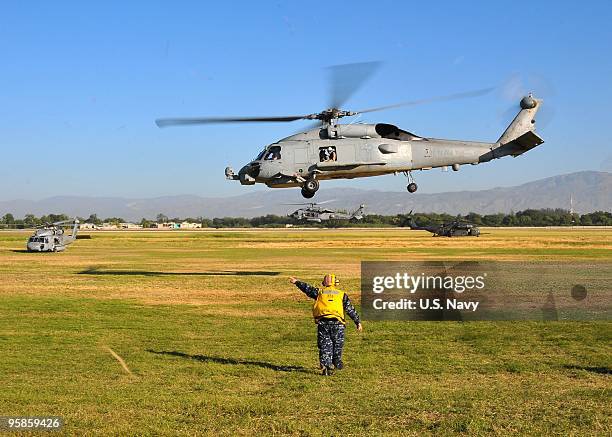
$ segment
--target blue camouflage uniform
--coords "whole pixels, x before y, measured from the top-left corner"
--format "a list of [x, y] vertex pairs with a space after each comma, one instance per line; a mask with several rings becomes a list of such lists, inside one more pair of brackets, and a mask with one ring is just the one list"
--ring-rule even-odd
[[[317, 325], [317, 343], [319, 351], [319, 360], [322, 368], [331, 368], [332, 363], [337, 370], [343, 368], [342, 357], [345, 335], [345, 326], [340, 320], [333, 318], [323, 318], [316, 321]], [[355, 325], [359, 325], [360, 321], [359, 315], [345, 292], [343, 299], [343, 308], [345, 313], [354, 321]], [[307, 283], [298, 280], [295, 284], [302, 292], [312, 299], [317, 300], [319, 289]]]

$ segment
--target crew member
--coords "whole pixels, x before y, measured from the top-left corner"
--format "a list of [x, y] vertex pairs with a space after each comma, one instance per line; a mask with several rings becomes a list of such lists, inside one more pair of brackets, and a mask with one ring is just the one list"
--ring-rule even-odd
[[313, 307], [313, 315], [317, 328], [317, 343], [319, 351], [319, 360], [323, 375], [330, 375], [333, 368], [340, 371], [343, 367], [342, 356], [344, 343], [345, 323], [346, 325], [345, 314], [349, 316], [354, 322], [358, 331], [362, 332], [362, 326], [359, 315], [345, 292], [336, 288], [339, 283], [334, 274], [326, 274], [323, 279], [321, 289], [298, 280], [294, 277], [290, 277], [290, 282], [295, 285], [309, 297], [315, 300]]

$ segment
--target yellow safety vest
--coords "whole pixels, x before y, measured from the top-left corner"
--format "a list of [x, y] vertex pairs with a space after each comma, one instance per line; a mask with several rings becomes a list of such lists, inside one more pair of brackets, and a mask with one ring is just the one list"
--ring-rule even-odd
[[345, 316], [343, 304], [344, 292], [333, 287], [324, 287], [319, 289], [317, 298], [315, 301], [313, 308], [313, 314], [315, 321], [322, 319], [337, 319], [343, 324], [345, 324]]

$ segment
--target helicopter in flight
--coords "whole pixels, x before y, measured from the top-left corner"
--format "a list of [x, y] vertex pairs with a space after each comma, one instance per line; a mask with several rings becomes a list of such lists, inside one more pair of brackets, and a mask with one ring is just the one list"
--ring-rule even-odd
[[476, 225], [469, 223], [456, 220], [451, 222], [434, 225], [424, 226], [419, 226], [414, 222], [411, 210], [407, 217], [407, 223], [411, 230], [424, 230], [433, 234], [433, 236], [455, 237], [464, 236], [480, 236], [480, 230]]
[[[28, 239], [27, 246], [27, 250], [31, 252], [57, 252], [64, 251], [68, 245], [72, 243], [76, 240], [79, 227], [79, 219], [60, 221], [43, 225]], [[65, 232], [63, 227], [72, 223], [72, 232], [69, 236]]]
[[315, 196], [322, 180], [347, 179], [402, 173], [408, 178], [407, 190], [413, 194], [418, 188], [411, 171], [450, 167], [457, 172], [463, 164], [475, 165], [508, 156], [518, 156], [545, 142], [535, 132], [535, 116], [543, 101], [529, 94], [520, 100], [520, 110], [508, 127], [495, 142], [482, 142], [442, 139], [420, 136], [388, 123], [364, 124], [339, 124], [341, 118], [405, 106], [475, 97], [491, 92], [494, 88], [489, 88], [427, 99], [399, 103], [354, 111], [340, 109], [357, 87], [371, 75], [376, 63], [362, 63], [332, 67], [332, 96], [329, 108], [312, 114], [274, 117], [218, 117], [196, 118], [165, 118], [155, 120], [158, 127], [220, 123], [290, 122], [300, 120], [314, 120], [317, 124], [315, 128], [289, 136], [267, 146], [250, 162], [243, 166], [237, 173], [230, 167], [225, 168], [225, 177], [245, 185], [264, 184], [271, 188], [300, 187], [303, 197], [309, 199]]
[[365, 208], [365, 204], [360, 205], [358, 209], [351, 213], [340, 212], [332, 209], [326, 208], [319, 206], [332, 201], [326, 201], [320, 203], [292, 204], [295, 205], [305, 205], [305, 207], [297, 209], [297, 210], [290, 214], [288, 216], [297, 220], [304, 221], [321, 223], [322, 221], [335, 220], [362, 220]]

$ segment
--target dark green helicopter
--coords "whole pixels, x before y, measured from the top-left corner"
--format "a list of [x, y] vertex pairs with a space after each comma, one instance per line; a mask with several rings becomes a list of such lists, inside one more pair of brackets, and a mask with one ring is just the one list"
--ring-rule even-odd
[[430, 232], [435, 236], [455, 237], [466, 236], [480, 236], [480, 230], [476, 225], [469, 223], [457, 220], [445, 223], [426, 226], [419, 226], [415, 223], [412, 215], [412, 211], [410, 211], [406, 218], [405, 224], [412, 230], [424, 230]]

